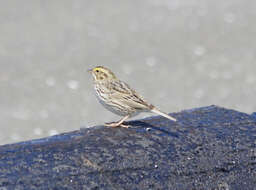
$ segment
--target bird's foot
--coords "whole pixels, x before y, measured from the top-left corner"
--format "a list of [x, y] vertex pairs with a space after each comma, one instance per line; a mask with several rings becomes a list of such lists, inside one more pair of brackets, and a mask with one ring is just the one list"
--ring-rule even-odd
[[114, 127], [112, 128], [118, 127], [129, 128], [129, 126], [127, 125], [121, 124], [123, 123], [116, 122], [112, 122], [110, 123], [105, 123], [105, 126], [110, 127]]

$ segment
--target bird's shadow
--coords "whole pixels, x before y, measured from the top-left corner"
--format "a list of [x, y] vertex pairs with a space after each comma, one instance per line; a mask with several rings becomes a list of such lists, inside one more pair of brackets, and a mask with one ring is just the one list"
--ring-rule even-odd
[[142, 132], [153, 130], [162, 132], [159, 134], [157, 135], [164, 136], [166, 135], [178, 138], [180, 136], [177, 133], [171, 132], [165, 129], [158, 127], [146, 122], [142, 121], [129, 121], [124, 123], [127, 125], [132, 126], [132, 128], [136, 129], [136, 131]]

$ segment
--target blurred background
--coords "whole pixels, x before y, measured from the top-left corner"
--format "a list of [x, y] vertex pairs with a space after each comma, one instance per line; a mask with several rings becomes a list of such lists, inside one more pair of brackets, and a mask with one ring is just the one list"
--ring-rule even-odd
[[[256, 110], [255, 96], [256, 92], [256, 41], [255, 37], [256, 31], [256, 1], [244, 0], [139, 0], [109, 1], [96, 0], [92, 1], [84, 0], [69, 1], [25, 0], [2, 1], [0, 8], [0, 126], [0, 144], [10, 143], [47, 136], [113, 121], [120, 118], [104, 109], [97, 101], [94, 95], [91, 78], [86, 70], [98, 65], [103, 65], [112, 69], [118, 77], [127, 82], [150, 102], [156, 105], [165, 112], [178, 112], [182, 110], [215, 104], [224, 107], [238, 110], [250, 114]], [[146, 114], [138, 117], [150, 116]]]

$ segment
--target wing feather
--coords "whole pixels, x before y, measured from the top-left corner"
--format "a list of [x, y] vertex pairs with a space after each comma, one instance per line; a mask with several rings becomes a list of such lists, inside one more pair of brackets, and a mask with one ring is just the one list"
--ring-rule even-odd
[[137, 110], [150, 110], [154, 107], [152, 105], [147, 103], [142, 96], [141, 96], [127, 84], [125, 82], [119, 81], [113, 81], [112, 85], [111, 93], [111, 97], [113, 101], [115, 100], [122, 104], [126, 105]]

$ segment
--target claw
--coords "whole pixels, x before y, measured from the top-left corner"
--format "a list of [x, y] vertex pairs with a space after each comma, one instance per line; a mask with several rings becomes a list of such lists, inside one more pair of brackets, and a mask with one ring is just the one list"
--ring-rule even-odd
[[129, 128], [129, 126], [127, 125], [125, 125], [121, 123], [121, 124], [118, 122], [114, 122], [110, 123], [105, 123], [105, 126], [110, 127], [114, 127], [112, 128], [118, 127]]
[[129, 128], [129, 126], [123, 124], [124, 121], [130, 117], [131, 116], [128, 115], [124, 116], [121, 120], [117, 122], [105, 123], [105, 126], [112, 127], [120, 127]]

